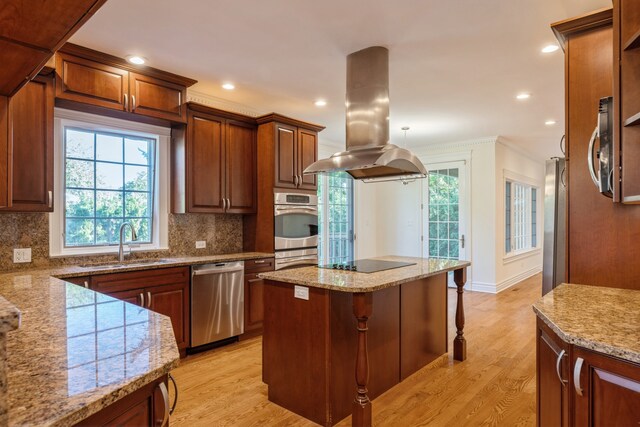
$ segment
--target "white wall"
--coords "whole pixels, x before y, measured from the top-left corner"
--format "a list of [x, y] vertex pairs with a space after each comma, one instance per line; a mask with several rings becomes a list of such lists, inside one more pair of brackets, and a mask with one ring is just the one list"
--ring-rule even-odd
[[[508, 262], [504, 262], [504, 190], [503, 177], [505, 169], [523, 174], [540, 183], [541, 189], [544, 181], [544, 163], [508, 146], [496, 137], [434, 147], [424, 147], [414, 151], [425, 164], [442, 162], [465, 161], [470, 178], [469, 224], [466, 236], [468, 247], [466, 258], [473, 263], [468, 275], [467, 287], [472, 290], [495, 293], [508, 287], [515, 280], [541, 269], [541, 251], [530, 256]], [[421, 204], [425, 204], [426, 213], [426, 180], [405, 184], [398, 182], [369, 184], [355, 182], [355, 216], [356, 236], [355, 249], [357, 259], [394, 254], [409, 256], [422, 256], [422, 245], [421, 236], [425, 234]], [[320, 140], [320, 156], [324, 158], [345, 148], [324, 144]], [[539, 229], [539, 246], [542, 247], [542, 228]], [[541, 228], [544, 221], [541, 216], [539, 222]], [[542, 204], [537, 211], [543, 213]], [[541, 190], [539, 201], [543, 199]]]
[[[533, 158], [529, 154], [520, 151], [498, 139], [496, 146], [496, 192], [497, 196], [496, 213], [497, 240], [496, 251], [496, 292], [501, 291], [535, 274], [539, 273], [542, 269], [542, 260], [544, 212], [543, 204], [545, 172], [544, 160]], [[505, 175], [538, 188], [537, 207], [538, 216], [537, 225], [537, 250], [515, 257], [506, 257], [504, 248], [505, 232]]]

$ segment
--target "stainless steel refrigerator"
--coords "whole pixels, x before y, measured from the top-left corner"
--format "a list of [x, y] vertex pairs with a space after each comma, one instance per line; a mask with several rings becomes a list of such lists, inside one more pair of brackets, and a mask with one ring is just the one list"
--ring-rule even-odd
[[567, 183], [566, 162], [564, 158], [553, 158], [546, 161], [546, 170], [544, 200], [544, 237], [543, 260], [543, 288], [543, 296], [565, 280], [566, 266], [566, 231], [567, 197], [566, 185]]

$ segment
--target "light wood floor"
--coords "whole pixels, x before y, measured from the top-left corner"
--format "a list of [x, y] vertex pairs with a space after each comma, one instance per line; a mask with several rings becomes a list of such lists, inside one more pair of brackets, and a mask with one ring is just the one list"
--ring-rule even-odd
[[[453, 362], [451, 344], [449, 353], [421, 370], [373, 401], [374, 424], [380, 426], [530, 426], [535, 424], [535, 316], [530, 305], [539, 297], [541, 290], [541, 276], [537, 275], [497, 295], [469, 292], [465, 293], [466, 335], [468, 358], [465, 362]], [[173, 373], [180, 388], [180, 397], [176, 411], [171, 418], [171, 426], [310, 426], [314, 424], [268, 401], [267, 388], [261, 381], [261, 338], [256, 338], [186, 358]], [[455, 291], [449, 290], [449, 338], [454, 338]], [[350, 417], [337, 425], [350, 426]]]

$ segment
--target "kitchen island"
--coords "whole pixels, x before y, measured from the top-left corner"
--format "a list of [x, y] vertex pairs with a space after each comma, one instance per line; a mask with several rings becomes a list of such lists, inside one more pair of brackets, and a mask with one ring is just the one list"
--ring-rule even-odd
[[466, 360], [466, 342], [464, 336], [463, 288], [466, 281], [466, 267], [471, 264], [465, 261], [400, 257], [384, 257], [380, 260], [415, 263], [414, 265], [367, 274], [358, 272], [307, 267], [260, 274], [265, 280], [264, 296], [265, 310], [263, 342], [263, 380], [268, 386], [268, 399], [321, 425], [331, 426], [352, 413], [352, 424], [356, 426], [371, 426], [371, 399], [375, 398], [448, 351], [447, 324], [447, 289], [448, 273], [452, 271], [457, 288], [456, 335], [454, 342], [454, 360]]

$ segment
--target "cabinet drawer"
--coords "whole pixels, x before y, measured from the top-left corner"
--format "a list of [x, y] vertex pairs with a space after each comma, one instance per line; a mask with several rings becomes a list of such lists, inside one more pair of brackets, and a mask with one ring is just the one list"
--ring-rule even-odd
[[163, 285], [185, 283], [189, 282], [189, 267], [172, 267], [170, 268], [162, 268], [150, 270], [138, 271], [122, 273], [116, 273], [96, 275], [91, 278], [91, 287], [93, 290], [105, 293], [128, 290], [139, 289]]
[[90, 283], [91, 278], [88, 276], [82, 276], [80, 277], [63, 278], [62, 280], [81, 286], [88, 288]]
[[254, 273], [268, 271], [274, 271], [275, 259], [273, 258], [266, 258], [264, 259], [256, 259], [248, 260], [244, 261], [244, 268], [246, 273], [249, 272]]

